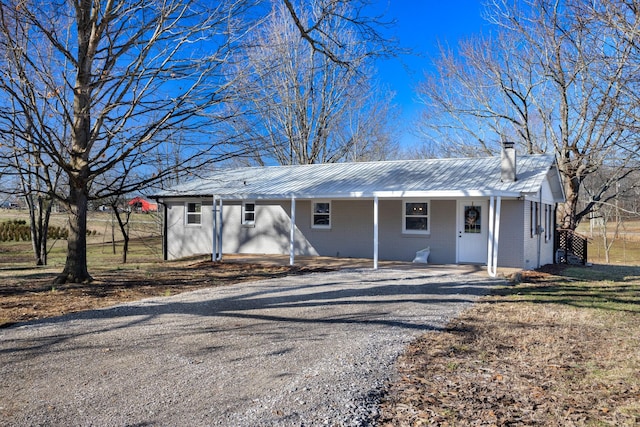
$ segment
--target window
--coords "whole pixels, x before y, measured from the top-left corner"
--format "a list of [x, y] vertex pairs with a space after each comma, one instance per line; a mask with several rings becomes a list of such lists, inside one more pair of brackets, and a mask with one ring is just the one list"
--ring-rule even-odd
[[464, 206], [464, 233], [478, 234], [482, 232], [482, 206], [474, 206], [473, 204], [470, 206]]
[[327, 229], [331, 228], [331, 203], [328, 201], [323, 201], [321, 202], [313, 202], [312, 207], [312, 228], [322, 228]]
[[403, 232], [410, 234], [428, 234], [430, 230], [429, 225], [429, 203], [425, 201], [418, 201], [414, 202], [404, 202], [403, 217]]
[[186, 212], [186, 225], [201, 225], [201, 203], [193, 203], [189, 202], [186, 205], [187, 214]]
[[255, 226], [255, 221], [256, 207], [255, 202], [243, 202], [242, 207], [242, 225], [247, 227], [251, 227]]

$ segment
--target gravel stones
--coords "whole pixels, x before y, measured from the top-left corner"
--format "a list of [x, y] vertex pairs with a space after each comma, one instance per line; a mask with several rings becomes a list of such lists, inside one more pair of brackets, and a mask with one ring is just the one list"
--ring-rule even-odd
[[410, 270], [353, 270], [295, 276], [196, 291], [169, 297], [157, 298], [14, 326], [0, 331], [0, 425], [101, 426], [145, 425], [238, 426], [373, 426], [378, 415], [378, 403], [386, 381], [393, 375], [393, 363], [406, 344], [425, 330], [437, 330], [497, 282], [482, 275], [463, 275], [435, 268]]

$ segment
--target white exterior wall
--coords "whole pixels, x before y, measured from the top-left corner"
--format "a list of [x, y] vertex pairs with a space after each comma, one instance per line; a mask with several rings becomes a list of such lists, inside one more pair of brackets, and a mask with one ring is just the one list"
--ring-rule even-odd
[[[544, 229], [545, 225], [545, 209], [544, 196], [542, 205], [539, 202], [539, 197], [528, 199], [524, 201], [524, 255], [522, 269], [534, 269], [546, 264], [550, 264], [554, 262], [553, 245], [554, 247], [553, 235], [547, 240], [545, 231], [543, 230], [541, 234], [536, 234], [535, 229], [532, 237], [531, 234], [531, 208], [533, 207], [535, 215], [535, 204], [538, 203], [538, 207], [539, 223]], [[550, 209], [554, 209], [555, 205], [551, 200], [549, 205]], [[548, 226], [553, 227], [552, 221]]]
[[519, 268], [528, 269], [533, 269], [537, 267], [536, 263], [537, 261], [537, 237], [535, 234], [531, 237], [531, 209], [535, 201], [525, 200], [524, 205], [524, 253], [522, 266]]
[[[547, 208], [551, 210], [549, 217], [549, 220], [546, 226], [549, 227], [550, 235], [543, 231], [541, 242], [541, 253], [540, 266], [555, 263], [554, 242], [555, 230], [554, 226], [555, 220], [555, 203], [550, 203]], [[545, 227], [545, 222], [544, 217], [542, 221], [542, 226]], [[544, 214], [544, 205], [543, 207], [543, 216]]]

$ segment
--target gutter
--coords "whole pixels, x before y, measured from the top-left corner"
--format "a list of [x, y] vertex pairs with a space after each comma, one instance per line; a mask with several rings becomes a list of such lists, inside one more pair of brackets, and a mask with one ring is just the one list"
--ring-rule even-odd
[[[523, 192], [509, 191], [479, 190], [469, 191], [458, 190], [454, 191], [383, 191], [361, 192], [337, 193], [307, 193], [303, 192], [299, 193], [271, 193], [267, 194], [263, 193], [238, 193], [218, 194], [216, 199], [227, 201], [258, 200], [270, 201], [268, 200], [289, 201], [293, 196], [298, 200], [327, 199], [337, 200], [360, 199], [391, 199], [414, 198], [447, 199], [493, 197], [500, 197], [504, 199], [512, 198], [516, 199], [522, 196]], [[211, 198], [211, 194], [189, 193], [154, 196], [159, 197], [180, 199], [189, 198]]]
[[162, 226], [162, 249], [163, 261], [167, 261], [168, 257], [167, 238], [168, 226], [166, 218], [167, 218], [167, 206], [160, 197], [152, 196], [150, 198], [154, 199], [157, 203], [163, 207]]

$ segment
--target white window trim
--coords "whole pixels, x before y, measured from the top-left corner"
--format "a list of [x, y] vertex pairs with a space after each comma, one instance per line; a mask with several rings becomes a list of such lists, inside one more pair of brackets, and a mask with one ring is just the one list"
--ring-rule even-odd
[[[202, 208], [203, 206], [201, 201], [197, 201], [199, 202], [185, 202], [184, 205], [184, 222], [186, 227], [200, 227], [202, 224]], [[189, 212], [189, 204], [199, 205], [200, 207], [200, 212]], [[197, 223], [189, 223], [188, 219], [190, 215], [197, 215], [199, 219]]]
[[[255, 202], [256, 201], [252, 201], [248, 200], [242, 202], [241, 213], [241, 220], [242, 226], [248, 228], [255, 227], [256, 217], [257, 206]], [[246, 208], [247, 203], [248, 204], [253, 204], [253, 211], [249, 211], [249, 212], [253, 212], [253, 217], [254, 219], [250, 221], [246, 220], [245, 214], [247, 213]]]
[[[332, 228], [332, 204], [330, 200], [313, 200], [311, 204], [311, 228], [316, 229], [323, 229], [327, 230]], [[319, 203], [327, 203], [329, 206], [329, 210], [328, 214], [329, 218], [329, 224], [325, 225], [317, 225], [314, 220], [316, 215], [315, 210], [315, 205]], [[326, 215], [324, 212], [318, 215]]]
[[[431, 218], [431, 212], [430, 214], [431, 206], [431, 199], [408, 200], [406, 199], [402, 201], [401, 209], [402, 207], [402, 233], [409, 235], [430, 235], [431, 225], [430, 226]], [[427, 219], [427, 230], [411, 230], [406, 228], [406, 220], [407, 216], [406, 211], [406, 203], [427, 203], [427, 211], [426, 215]]]

